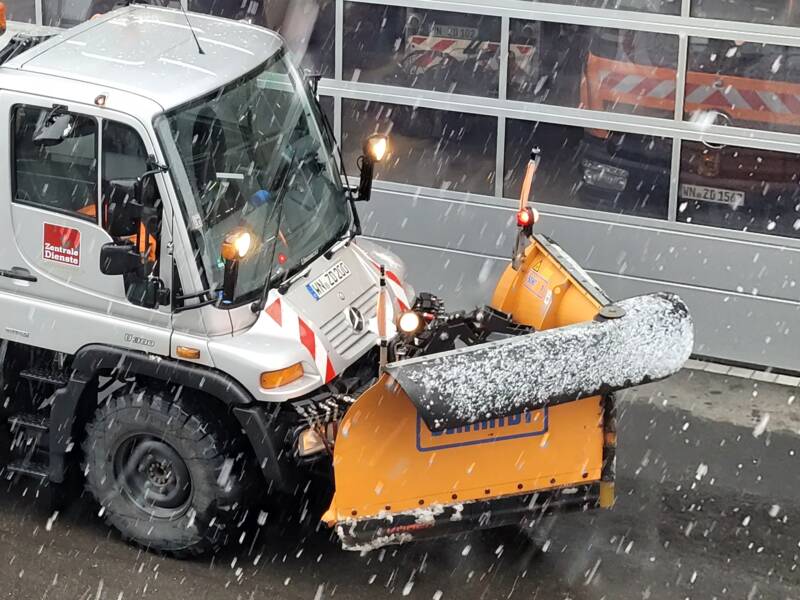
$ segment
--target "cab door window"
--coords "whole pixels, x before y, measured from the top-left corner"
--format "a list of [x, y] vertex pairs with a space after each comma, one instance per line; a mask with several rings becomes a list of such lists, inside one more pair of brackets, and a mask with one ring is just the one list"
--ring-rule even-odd
[[14, 201], [90, 220], [95, 221], [98, 196], [97, 160], [98, 152], [98, 125], [94, 118], [60, 109], [28, 106], [16, 106], [13, 111], [12, 126], [14, 134], [13, 159]]
[[[134, 181], [142, 177], [148, 170], [148, 155], [144, 142], [138, 132], [129, 126], [115, 121], [104, 120], [102, 131], [102, 153], [101, 170], [102, 192], [102, 207], [103, 217], [100, 224], [108, 231], [109, 202], [114, 198], [114, 188], [117, 184]], [[155, 181], [150, 177], [145, 179], [143, 185], [150, 191], [146, 194], [150, 200], [142, 207], [141, 222], [138, 227], [138, 231], [123, 240], [136, 244], [140, 253], [144, 257], [145, 276], [157, 276], [159, 270], [158, 261], [161, 219], [161, 201]], [[137, 278], [126, 278], [126, 289], [131, 300], [131, 287]]]

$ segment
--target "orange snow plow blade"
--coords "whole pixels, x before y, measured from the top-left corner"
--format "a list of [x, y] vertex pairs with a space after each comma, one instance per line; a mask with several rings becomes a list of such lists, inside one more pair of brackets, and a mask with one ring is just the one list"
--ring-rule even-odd
[[[385, 374], [347, 413], [336, 442], [334, 457], [336, 493], [324, 520], [336, 529], [346, 549], [362, 550], [433, 535], [442, 535], [480, 526], [486, 527], [520, 522], [521, 515], [548, 507], [548, 498], [531, 499], [532, 492], [577, 486], [569, 497], [576, 508], [584, 504], [596, 505], [600, 487], [587, 484], [601, 480], [603, 456], [603, 408], [599, 398], [590, 398], [516, 416], [510, 416], [433, 434], [419, 417], [413, 404], [392, 378]], [[552, 500], [549, 507], [556, 508], [560, 500]], [[482, 514], [486, 521], [477, 525]]]
[[[335, 527], [346, 549], [361, 550], [471, 529], [521, 523], [551, 510], [583, 510], [613, 503], [613, 471], [614, 423], [612, 397], [595, 396], [432, 431], [404, 390], [389, 373], [384, 373], [376, 384], [358, 398], [341, 423], [334, 449], [335, 496], [322, 520]], [[519, 269], [509, 268], [498, 283], [492, 307], [512, 315], [517, 323], [533, 326], [537, 331], [592, 320], [603, 305], [611, 304], [603, 293], [569, 257], [542, 237], [531, 244]]]

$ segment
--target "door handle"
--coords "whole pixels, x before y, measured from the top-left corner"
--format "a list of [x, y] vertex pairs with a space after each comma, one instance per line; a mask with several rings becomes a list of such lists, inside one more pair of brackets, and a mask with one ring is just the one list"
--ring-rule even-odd
[[37, 282], [37, 277], [31, 274], [29, 270], [21, 267], [13, 267], [9, 270], [0, 270], [0, 276], [13, 279], [16, 279], [29, 282]]

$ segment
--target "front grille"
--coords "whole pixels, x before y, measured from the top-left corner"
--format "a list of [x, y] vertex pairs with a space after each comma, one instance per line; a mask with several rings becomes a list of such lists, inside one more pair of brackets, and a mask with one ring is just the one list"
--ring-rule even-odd
[[346, 359], [352, 358], [361, 348], [366, 339], [374, 334], [366, 328], [370, 320], [376, 317], [377, 309], [377, 298], [378, 290], [376, 286], [371, 285], [349, 305], [359, 310], [365, 319], [365, 329], [360, 332], [354, 331], [348, 322], [344, 310], [321, 326], [321, 332], [327, 340], [335, 352]]

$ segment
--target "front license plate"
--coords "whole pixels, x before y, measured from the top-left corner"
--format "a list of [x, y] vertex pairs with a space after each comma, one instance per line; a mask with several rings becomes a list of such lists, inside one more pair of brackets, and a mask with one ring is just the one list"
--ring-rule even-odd
[[741, 191], [688, 184], [680, 184], [680, 197], [684, 199], [707, 202], [726, 204], [735, 208], [742, 205], [745, 199], [745, 193]]
[[478, 36], [478, 28], [443, 25], [436, 24], [432, 28], [432, 37], [448, 38], [452, 38], [464, 40], [471, 40]]
[[314, 280], [306, 285], [309, 292], [316, 300], [320, 300], [324, 296], [331, 291], [343, 281], [351, 275], [351, 271], [345, 263], [340, 261], [331, 267]]

